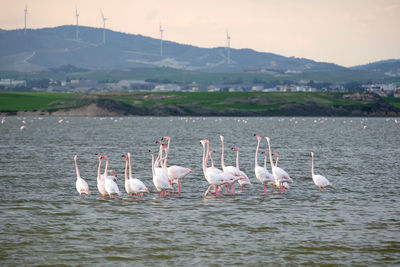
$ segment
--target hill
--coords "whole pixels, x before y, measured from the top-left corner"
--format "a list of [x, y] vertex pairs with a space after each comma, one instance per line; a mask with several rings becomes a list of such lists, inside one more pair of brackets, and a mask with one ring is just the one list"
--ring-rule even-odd
[[357, 70], [365, 71], [388, 75], [386, 76], [400, 77], [400, 60], [392, 59], [388, 60], [380, 61], [363, 65], [352, 67], [352, 69]]
[[239, 72], [249, 70], [262, 71], [280, 73], [288, 72], [295, 73], [304, 72], [345, 70], [345, 68], [331, 63], [322, 63], [302, 58], [287, 57], [270, 53], [263, 53], [248, 49], [231, 49], [231, 64], [227, 64], [226, 47], [208, 48], [203, 48], [167, 41], [163, 42], [163, 56], [159, 55], [160, 40], [140, 35], [130, 34], [106, 30], [106, 43], [102, 44], [103, 29], [79, 26], [80, 40], [75, 40], [75, 26], [60, 26], [55, 28], [29, 29], [24, 36], [23, 30], [0, 30], [0, 70], [12, 70], [25, 72], [45, 70], [51, 68], [55, 68], [65, 65], [72, 65], [90, 70], [159, 67], [167, 67], [184, 70], [211, 72]]

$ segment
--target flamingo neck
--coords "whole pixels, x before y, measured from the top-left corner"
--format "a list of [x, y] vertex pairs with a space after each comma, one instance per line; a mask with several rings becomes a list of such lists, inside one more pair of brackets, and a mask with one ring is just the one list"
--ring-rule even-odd
[[279, 155], [277, 155], [276, 162], [275, 163], [275, 167], [279, 166], [278, 165], [279, 159]]
[[236, 168], [239, 169], [239, 150], [237, 150], [236, 153], [237, 153], [236, 160]]
[[267, 169], [267, 155], [265, 152], [264, 161], [264, 168]]
[[129, 179], [132, 179], [132, 171], [131, 162], [131, 158], [132, 157], [128, 156], [129, 166]]
[[312, 176], [314, 176], [314, 156], [312, 153]]
[[166, 157], [164, 163], [166, 168], [167, 164], [168, 157], [170, 145], [170, 139], [168, 139], [167, 148], [166, 153]]
[[125, 180], [128, 180], [128, 161], [130, 160], [126, 160], [125, 169]]
[[221, 164], [222, 168], [225, 168], [224, 159], [224, 140], [225, 139], [221, 138], [222, 146], [221, 160]]
[[214, 167], [214, 162], [211, 154], [209, 154], [209, 155], [211, 162], [211, 166]]
[[205, 144], [206, 143], [202, 142], [203, 150], [202, 165], [204, 175], [206, 175], [206, 171], [205, 158], [206, 149]]
[[269, 150], [269, 154], [270, 160], [271, 168], [273, 171], [274, 167], [272, 157], [271, 147], [269, 139], [267, 139], [268, 146]]
[[101, 166], [102, 160], [100, 157], [99, 159], [98, 174], [98, 179], [101, 179]]
[[163, 147], [162, 149], [162, 144], [160, 144], [160, 148], [159, 151], [158, 156], [155, 161], [154, 165], [155, 165], [156, 168], [161, 160], [162, 162], [162, 158], [163, 150], [162, 152]]
[[255, 154], [255, 167], [258, 167], [258, 155], [260, 143], [261, 139], [260, 138], [256, 138], [258, 139], [257, 144], [257, 146]]
[[76, 169], [77, 179], [80, 179], [81, 178], [80, 175], [79, 169], [77, 164], [77, 160], [75, 158], [74, 160]]
[[155, 165], [154, 156], [155, 155], [151, 154], [152, 160], [152, 170], [153, 178], [155, 175]]
[[107, 178], [108, 164], [108, 158], [106, 158], [106, 162], [104, 174], [104, 178], [106, 179]]

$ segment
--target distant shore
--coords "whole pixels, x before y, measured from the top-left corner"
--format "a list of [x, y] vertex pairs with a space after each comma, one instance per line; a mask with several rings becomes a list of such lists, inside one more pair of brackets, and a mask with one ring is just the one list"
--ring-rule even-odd
[[187, 93], [178, 92], [160, 93], [151, 92], [129, 93], [78, 94], [58, 93], [36, 93], [0, 92], [0, 116], [7, 116], [249, 116], [328, 116], [361, 117], [365, 116], [374, 117], [395, 117], [400, 116], [400, 99], [390, 98], [386, 99], [372, 93], [257, 93], [253, 92]]

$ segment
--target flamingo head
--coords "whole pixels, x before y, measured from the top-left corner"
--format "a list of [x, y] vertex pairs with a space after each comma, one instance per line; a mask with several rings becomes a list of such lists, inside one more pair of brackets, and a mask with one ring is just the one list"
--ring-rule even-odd
[[205, 145], [206, 141], [205, 139], [201, 140], [200, 139], [200, 143], [203, 145]]
[[222, 142], [224, 139], [224, 138], [221, 134], [220, 138]]
[[108, 170], [108, 173], [112, 174], [113, 176], [117, 177], [117, 174], [115, 170]]
[[150, 154], [154, 154], [154, 152], [150, 149], [148, 150]]
[[267, 152], [265, 151], [260, 152], [264, 155], [267, 155]]
[[232, 150], [237, 151], [239, 150], [238, 147], [234, 146], [233, 145]]
[[270, 138], [269, 137], [266, 137], [264, 138], [268, 141], [266, 142], [270, 142]]
[[169, 136], [165, 136], [161, 138], [161, 140], [165, 140], [169, 141], [170, 139], [170, 137]]
[[131, 156], [130, 152], [127, 153], [128, 158], [132, 157]]
[[99, 159], [100, 160], [104, 159], [103, 158], [103, 156], [98, 153], [96, 155]]
[[76, 161], [78, 157], [78, 155], [74, 155], [74, 160]]
[[215, 150], [211, 150], [209, 153], [209, 155], [212, 155], [212, 153], [215, 153]]
[[257, 134], [254, 134], [254, 135], [257, 139], [261, 139], [261, 136]]
[[108, 160], [108, 156], [103, 155], [102, 158], [103, 159]]
[[272, 153], [272, 156], [279, 157], [279, 153]]
[[122, 155], [122, 157], [124, 157], [128, 162], [128, 157], [126, 155]]
[[157, 139], [156, 144], [160, 144], [161, 146], [162, 142], [163, 141], [158, 140]]
[[314, 157], [314, 152], [311, 152], [311, 156]]

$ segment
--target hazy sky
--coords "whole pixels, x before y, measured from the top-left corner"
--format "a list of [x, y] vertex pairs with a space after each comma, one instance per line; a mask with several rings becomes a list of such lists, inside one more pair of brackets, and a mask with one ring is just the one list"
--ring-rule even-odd
[[108, 19], [106, 27], [112, 30], [159, 38], [159, 25], [161, 21], [164, 30], [164, 39], [181, 43], [204, 47], [226, 46], [226, 29], [231, 36], [231, 48], [251, 48], [259, 51], [270, 52], [286, 56], [304, 57], [318, 61], [331, 62], [345, 66], [352, 66], [390, 58], [400, 58], [400, 0], [70, 0], [0, 0], [0, 28], [5, 29], [23, 28], [25, 2], [28, 7], [28, 28], [51, 27], [75, 23], [75, 5], [78, 9], [80, 25], [98, 27], [102, 26], [100, 8]]

